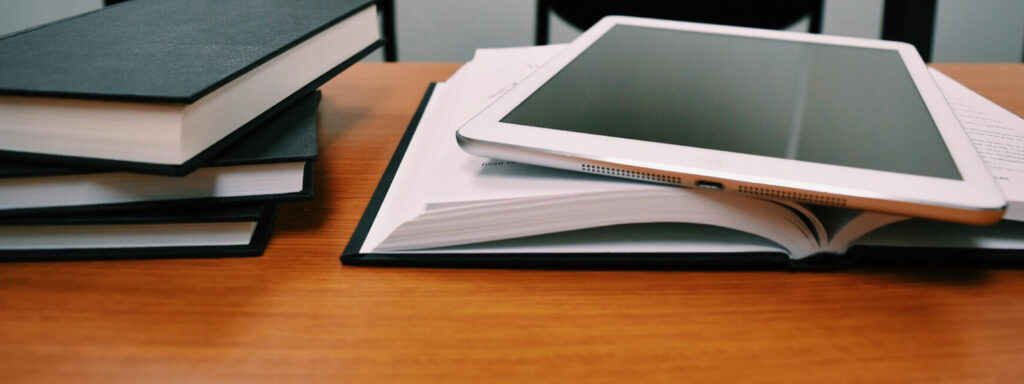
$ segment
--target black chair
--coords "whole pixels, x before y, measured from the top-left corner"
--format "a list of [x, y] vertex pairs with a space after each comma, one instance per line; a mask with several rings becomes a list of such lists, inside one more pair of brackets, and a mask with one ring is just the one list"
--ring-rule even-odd
[[783, 29], [806, 17], [810, 18], [809, 33], [820, 33], [824, 0], [723, 0], [715, 1], [655, 0], [593, 0], [587, 1], [537, 0], [536, 44], [541, 45], [549, 43], [549, 16], [552, 11], [570, 24], [584, 31], [606, 15], [619, 15], [647, 17], [771, 29]]
[[[670, 19], [728, 25], [775, 29], [785, 28], [805, 17], [810, 17], [809, 33], [822, 33], [823, 0], [722, 0], [718, 1], [684, 0], [594, 0], [590, 1], [538, 0], [536, 18], [536, 44], [543, 45], [549, 42], [549, 16], [552, 11], [570, 24], [582, 30], [589, 28], [603, 16], [612, 14]], [[930, 61], [936, 8], [936, 0], [885, 0], [881, 39], [907, 42], [915, 46], [925, 61]]]
[[923, 59], [927, 62], [931, 62], [931, 52], [936, 11], [937, 0], [886, 0], [883, 12], [883, 22], [881, 34], [881, 39], [906, 42], [914, 45]]
[[395, 18], [395, 7], [394, 0], [377, 0], [381, 23], [382, 38], [384, 42], [383, 53], [385, 62], [397, 62], [397, 48]]

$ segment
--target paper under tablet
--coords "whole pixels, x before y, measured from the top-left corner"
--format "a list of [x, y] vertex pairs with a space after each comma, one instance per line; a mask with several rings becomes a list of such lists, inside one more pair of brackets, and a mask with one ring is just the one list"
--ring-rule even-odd
[[531, 163], [690, 186], [701, 185], [808, 202], [876, 210], [955, 221], [980, 223], [998, 221], [1005, 203], [915, 52], [898, 43], [627, 18], [609, 18], [601, 22], [548, 64], [461, 129], [460, 142], [470, 153]]

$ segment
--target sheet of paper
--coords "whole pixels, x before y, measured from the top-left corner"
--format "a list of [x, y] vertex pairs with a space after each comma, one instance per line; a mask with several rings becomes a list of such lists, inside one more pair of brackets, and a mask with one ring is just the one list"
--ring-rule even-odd
[[[361, 252], [372, 252], [397, 226], [422, 214], [437, 193], [429, 193], [445, 186], [452, 179], [464, 179], [467, 175], [454, 174], [450, 161], [472, 157], [461, 150], [455, 141], [456, 126], [451, 125], [452, 120], [471, 112], [471, 108], [483, 108], [487, 104], [479, 105], [481, 100], [469, 107], [458, 104], [465, 99], [466, 87], [471, 79], [469, 73], [477, 67], [476, 60], [471, 60], [447, 80], [436, 85], [405, 154], [403, 159], [419, 159], [419, 161], [402, 161], [372, 226], [364, 240]], [[497, 78], [488, 89], [493, 92], [512, 83]], [[517, 81], [529, 73], [530, 68], [525, 67], [513, 75], [513, 81]], [[501, 64], [493, 61], [484, 64], [497, 66]], [[510, 71], [508, 67], [500, 69], [506, 72]], [[473, 89], [481, 89], [480, 84]], [[557, 46], [553, 51], [561, 50]]]
[[[392, 231], [401, 223], [412, 219], [422, 213], [425, 202], [414, 189], [417, 184], [417, 176], [423, 175], [419, 171], [420, 163], [403, 161], [396, 172], [395, 176], [361, 248], [360, 253], [370, 253]], [[447, 88], [447, 84], [438, 82], [435, 86], [431, 99], [420, 118], [420, 125], [429, 125], [440, 118], [440, 111], [443, 107], [443, 101]], [[405, 157], [424, 156], [429, 150], [428, 146], [420, 145], [420, 136], [431, 136], [429, 130], [422, 131], [418, 130], [405, 153]]]
[[978, 153], [996, 180], [1010, 206], [1005, 218], [1009, 220], [1024, 221], [1024, 120], [964, 86], [935, 69], [931, 69], [933, 77], [974, 145]]
[[426, 212], [412, 221], [401, 224], [376, 249], [382, 251], [402, 251], [477, 243], [613, 225], [651, 223], [686, 223], [719, 226], [754, 234], [784, 246], [796, 258], [814, 253], [821, 245], [793, 211], [782, 205], [764, 200], [723, 193], [675, 188], [657, 190], [593, 193], [568, 196], [546, 196], [542, 198], [507, 200], [500, 203], [474, 205], [470, 208], [460, 207]]
[[415, 162], [404, 161], [397, 173], [388, 195], [362, 248], [363, 253], [373, 251], [402, 223], [436, 209], [482, 205], [502, 200], [516, 200], [542, 196], [548, 199], [560, 196], [574, 196], [623, 192], [624, 197], [645, 191], [684, 192], [677, 188], [491, 160], [472, 156], [461, 150], [455, 140], [455, 132], [462, 124], [521, 81], [540, 65], [561, 50], [560, 46], [479, 50], [476, 56], [445, 83], [439, 85], [430, 101], [405, 157], [420, 159]]
[[441, 127], [428, 127], [442, 138], [435, 148], [432, 163], [424, 168], [423, 172], [435, 175], [423, 189], [428, 195], [429, 209], [487, 201], [622, 190], [636, 190], [673, 187], [641, 183], [482, 158], [467, 154], [456, 144], [455, 133], [458, 128], [564, 48], [560, 45], [551, 46], [492, 49], [480, 49], [466, 68], [466, 82], [460, 92], [452, 92], [457, 96], [447, 122]]

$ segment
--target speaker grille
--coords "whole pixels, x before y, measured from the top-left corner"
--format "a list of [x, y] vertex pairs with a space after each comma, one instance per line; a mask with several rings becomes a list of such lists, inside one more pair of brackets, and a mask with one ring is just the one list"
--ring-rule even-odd
[[739, 192], [743, 193], [802, 202], [814, 204], [837, 206], [846, 207], [846, 199], [827, 196], [822, 196], [808, 193], [794, 192], [767, 188], [739, 185]]
[[681, 185], [682, 183], [679, 177], [654, 173], [633, 171], [624, 169], [620, 169], [586, 164], [582, 164], [582, 171], [589, 173], [613, 176], [661, 183]]

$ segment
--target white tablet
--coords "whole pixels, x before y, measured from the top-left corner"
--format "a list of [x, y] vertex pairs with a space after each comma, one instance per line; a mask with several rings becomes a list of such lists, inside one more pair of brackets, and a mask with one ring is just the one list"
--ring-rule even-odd
[[975, 224], [993, 223], [1002, 217], [1006, 203], [913, 46], [904, 43], [626, 17], [607, 17], [583, 34], [567, 48], [459, 129], [457, 139], [464, 150], [476, 155], [592, 173], [805, 202]]

